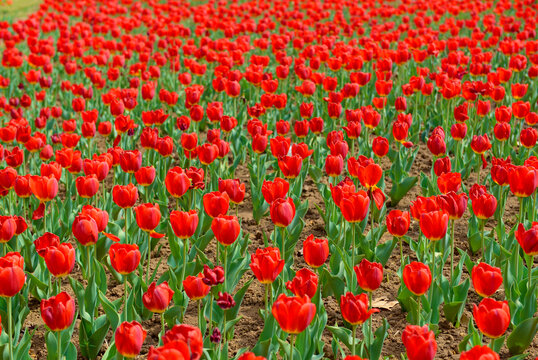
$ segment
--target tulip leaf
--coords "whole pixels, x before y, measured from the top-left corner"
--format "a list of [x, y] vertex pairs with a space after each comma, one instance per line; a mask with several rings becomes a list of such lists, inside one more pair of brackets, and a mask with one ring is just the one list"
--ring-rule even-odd
[[328, 326], [326, 327], [338, 341], [342, 342], [348, 349], [352, 348], [353, 335], [351, 330], [343, 327], [338, 327], [337, 325], [335, 326]]
[[393, 240], [386, 241], [385, 243], [380, 244], [375, 247], [375, 254], [376, 260], [377, 260], [384, 266], [385, 266], [398, 242], [399, 241], [395, 238], [391, 239]]
[[370, 359], [380, 359], [384, 341], [388, 336], [388, 330], [390, 326], [386, 318], [383, 318], [383, 325], [376, 329], [374, 334], [374, 338], [370, 348]]
[[99, 290], [99, 297], [104, 310], [112, 328], [112, 329], [116, 329], [119, 325], [120, 319], [119, 311], [121, 307], [122, 298], [116, 300], [117, 305], [108, 300], [106, 296]]
[[535, 336], [538, 331], [538, 317], [537, 317], [527, 319], [522, 322], [514, 329], [510, 335], [507, 340], [507, 346], [511, 354], [522, 354], [525, 349], [531, 344]]
[[391, 190], [388, 194], [391, 200], [390, 206], [397, 206], [398, 204], [413, 187], [414, 187], [418, 180], [418, 177], [414, 176], [410, 176], [412, 177], [407, 177], [402, 180], [398, 182], [393, 182]]

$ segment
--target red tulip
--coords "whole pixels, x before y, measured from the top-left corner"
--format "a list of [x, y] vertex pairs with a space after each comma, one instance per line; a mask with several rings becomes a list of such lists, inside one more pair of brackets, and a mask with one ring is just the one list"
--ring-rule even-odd
[[0, 258], [0, 297], [12, 297], [22, 290], [26, 280], [26, 276], [23, 269], [24, 261], [20, 254], [13, 252], [14, 253], [9, 253], [5, 256]]
[[288, 156], [286, 155], [279, 158], [278, 163], [279, 168], [284, 176], [285, 178], [293, 179], [300, 175], [303, 159], [300, 155], [296, 154], [297, 155]]
[[297, 272], [294, 278], [286, 283], [286, 288], [290, 291], [296, 296], [301, 297], [306, 296], [309, 298], [313, 298], [317, 290], [318, 282], [318, 276], [313, 272], [309, 269], [303, 268]]
[[50, 201], [57, 195], [58, 191], [58, 182], [55, 177], [30, 176], [29, 185], [32, 192], [35, 197], [42, 202], [46, 202]]
[[90, 198], [94, 196], [98, 192], [99, 188], [99, 181], [95, 175], [77, 177], [75, 182], [77, 191], [80, 197], [85, 198]]
[[218, 157], [219, 153], [219, 149], [217, 145], [213, 144], [207, 144], [207, 143], [202, 145], [197, 148], [199, 160], [204, 165], [208, 165], [210, 164]]
[[112, 197], [115, 204], [122, 208], [129, 208], [133, 207], [138, 199], [138, 188], [130, 182], [128, 185], [115, 185], [112, 190]]
[[61, 331], [70, 327], [73, 322], [75, 314], [75, 302], [71, 296], [65, 292], [62, 292], [48, 299], [43, 299], [40, 306], [41, 316], [48, 328], [52, 331]]
[[136, 321], [130, 322], [124, 322], [119, 325], [115, 332], [115, 337], [114, 337], [116, 349], [117, 349], [118, 353], [125, 357], [131, 358], [135, 358], [140, 352], [145, 339], [147, 335], [147, 333], [143, 328], [141, 324]]
[[216, 239], [220, 243], [224, 246], [228, 246], [234, 243], [237, 239], [239, 235], [241, 230], [240, 225], [236, 216], [221, 215], [212, 219], [211, 228]]
[[432, 276], [429, 267], [422, 263], [418, 262], [412, 262], [405, 266], [402, 275], [404, 283], [411, 292], [417, 296], [420, 296], [427, 292], [429, 288], [432, 281]]
[[525, 166], [513, 166], [509, 168], [509, 173], [508, 180], [510, 187], [511, 192], [516, 196], [521, 198], [531, 196], [538, 186], [538, 171], [529, 167]]
[[353, 223], [356, 222], [361, 222], [367, 215], [370, 203], [370, 200], [366, 192], [361, 190], [355, 193], [344, 193], [339, 207], [346, 221]]
[[282, 330], [290, 334], [298, 334], [305, 330], [309, 326], [315, 315], [316, 311], [316, 306], [312, 303], [310, 301], [308, 297], [289, 297], [284, 294], [280, 294], [276, 301], [273, 304], [272, 309], [272, 313], [275, 319], [276, 319]]
[[209, 292], [211, 288], [210, 286], [206, 285], [203, 281], [204, 276], [203, 273], [200, 273], [196, 276], [188, 276], [183, 282], [183, 287], [187, 295], [190, 299], [194, 301], [199, 300], [205, 297]]
[[321, 239], [315, 238], [312, 234], [307, 237], [303, 243], [303, 255], [306, 263], [313, 268], [317, 268], [323, 265], [327, 259], [330, 252], [329, 248], [328, 239]]
[[182, 168], [176, 166], [170, 169], [167, 174], [165, 178], [165, 185], [169, 193], [175, 198], [179, 198], [185, 194], [189, 189], [191, 185], [191, 180], [183, 170]]
[[402, 237], [408, 232], [410, 225], [410, 216], [409, 212], [405, 211], [397, 210], [391, 210], [388, 214], [386, 218], [386, 223], [388, 232], [392, 235], [396, 237]]
[[295, 206], [292, 198], [288, 198], [286, 199], [280, 198], [271, 203], [270, 211], [271, 219], [275, 226], [282, 227], [286, 227], [291, 224], [295, 216]]
[[389, 144], [387, 139], [383, 137], [377, 137], [373, 139], [372, 144], [372, 150], [377, 157], [381, 158], [387, 155], [389, 150]]
[[230, 201], [235, 204], [239, 204], [242, 203], [245, 196], [245, 184], [241, 183], [239, 179], [226, 179], [224, 180], [219, 178], [218, 185], [219, 190], [221, 193], [225, 192], [228, 194]]
[[139, 205], [134, 208], [137, 223], [140, 229], [147, 232], [153, 233], [155, 228], [158, 226], [161, 219], [161, 214], [159, 205], [148, 203]]
[[442, 194], [446, 194], [449, 192], [459, 192], [461, 185], [461, 174], [456, 172], [456, 173], [452, 172], [448, 172], [441, 175], [437, 178], [437, 184], [439, 189]]
[[472, 200], [472, 208], [475, 215], [480, 219], [485, 220], [493, 216], [496, 210], [497, 206], [497, 200], [494, 195], [487, 193], [473, 199]]
[[17, 224], [13, 216], [0, 216], [0, 243], [5, 243], [11, 240], [13, 236], [14, 236], [17, 229]]
[[156, 348], [151, 345], [148, 355], [147, 360], [186, 360], [191, 358], [188, 344], [183, 341], [174, 341], [166, 343], [165, 345]]
[[222, 215], [226, 215], [229, 208], [229, 197], [227, 193], [223, 193], [215, 191], [203, 195], [203, 202], [204, 208], [207, 214], [212, 218], [214, 218]]
[[198, 226], [199, 219], [196, 210], [191, 210], [186, 212], [175, 210], [170, 213], [170, 222], [175, 235], [181, 239], [187, 239], [193, 236]]
[[[190, 353], [189, 357], [187, 359], [195, 360], [199, 360], [203, 353], [203, 339], [202, 334], [199, 328], [190, 325], [184, 324], [176, 325], [170, 330], [165, 333], [162, 340], [165, 345], [169, 343], [174, 342], [180, 341], [188, 344], [188, 346]], [[162, 360], [169, 360], [166, 358]]]
[[412, 205], [410, 207], [410, 213], [413, 218], [418, 221], [420, 220], [421, 214], [425, 213], [439, 210], [440, 208], [438, 201], [436, 196], [427, 197], [417, 196], [416, 200], [412, 201]]
[[263, 284], [268, 284], [273, 283], [283, 269], [285, 261], [280, 258], [280, 252], [278, 248], [273, 247], [269, 247], [264, 249], [257, 249], [255, 253], [251, 255], [251, 260], [250, 267], [257, 279]]
[[99, 233], [103, 232], [108, 224], [109, 216], [107, 212], [103, 210], [94, 207], [90, 205], [84, 205], [80, 214], [85, 215], [87, 215], [94, 219], [97, 225], [98, 231]]
[[373, 308], [369, 310], [368, 297], [367, 293], [363, 293], [359, 295], [355, 295], [351, 292], [347, 292], [346, 294], [341, 296], [340, 303], [340, 307], [342, 316], [346, 321], [352, 325], [360, 325], [370, 318], [373, 313], [378, 313], [380, 310]]
[[169, 287], [166, 281], [161, 284], [157, 286], [155, 282], [151, 283], [147, 291], [143, 294], [142, 299], [144, 306], [150, 311], [154, 313], [163, 313], [168, 307], [171, 301], [174, 294], [174, 291]]
[[449, 216], [449, 220], [456, 220], [461, 218], [467, 208], [468, 201], [466, 193], [458, 194], [453, 192], [449, 192], [445, 195], [440, 195], [437, 200], [440, 205], [442, 210], [446, 212]]
[[339, 177], [342, 172], [344, 165], [343, 157], [340, 155], [328, 155], [326, 159], [325, 166], [325, 170], [328, 176], [333, 177]]
[[261, 356], [257, 356], [253, 353], [251, 352], [247, 352], [243, 354], [236, 360], [267, 360], [265, 357]]
[[420, 228], [425, 237], [431, 241], [441, 240], [446, 234], [448, 226], [448, 222], [449, 218], [448, 214], [442, 210], [433, 211], [421, 214], [420, 219]]
[[533, 222], [531, 227], [529, 230], [525, 230], [524, 225], [520, 223], [518, 226], [516, 233], [515, 231], [515, 236], [519, 244], [525, 253], [530, 256], [534, 256], [538, 255], [538, 222]]
[[51, 245], [38, 250], [39, 255], [43, 257], [50, 273], [57, 277], [64, 277], [70, 274], [74, 268], [76, 257], [75, 250], [70, 243], [65, 243], [59, 244], [55, 245]]
[[414, 325], [407, 325], [402, 334], [402, 341], [406, 349], [406, 353], [409, 360], [433, 360], [435, 356], [437, 349], [434, 332], [429, 330], [427, 324], [422, 327]]
[[146, 167], [142, 167], [135, 172], [135, 178], [138, 184], [142, 186], [146, 187], [152, 184], [155, 178], [156, 174], [155, 168], [152, 166], [148, 166]]
[[480, 296], [484, 297], [488, 297], [494, 294], [501, 285], [503, 281], [502, 273], [500, 268], [494, 267], [486, 263], [482, 262], [477, 265], [473, 267], [471, 275], [473, 286], [475, 290]]
[[138, 245], [134, 244], [125, 244], [115, 243], [110, 246], [109, 252], [110, 262], [113, 268], [119, 273], [123, 275], [127, 275], [133, 272], [138, 266], [140, 262], [141, 257], [141, 253], [138, 249]]
[[371, 292], [378, 289], [383, 279], [383, 267], [381, 263], [371, 262], [366, 259], [362, 259], [359, 265], [354, 266], [354, 270], [356, 274], [358, 283], [361, 288], [365, 291]]
[[510, 310], [507, 301], [497, 301], [491, 298], [484, 298], [478, 306], [474, 305], [473, 310], [473, 317], [477, 326], [482, 333], [488, 337], [493, 338], [499, 338], [505, 333], [510, 323]]
[[80, 214], [76, 216], [72, 225], [72, 231], [74, 236], [81, 245], [86, 246], [94, 245], [97, 242], [99, 233], [97, 223], [93, 218], [86, 214]]
[[[34, 245], [39, 255], [40, 251], [45, 249], [50, 246], [56, 246], [56, 247], [60, 245], [60, 240], [58, 236], [52, 233], [48, 232], [46, 232], [41, 236], [34, 241]], [[41, 254], [40, 255], [43, 257]]]
[[127, 173], [134, 173], [138, 171], [141, 167], [142, 161], [142, 153], [137, 150], [126, 150], [121, 153], [119, 162], [122, 170]]
[[266, 202], [270, 204], [275, 200], [279, 198], [286, 198], [289, 188], [289, 183], [285, 180], [281, 178], [276, 177], [274, 181], [264, 181], [261, 188], [262, 194]]
[[467, 351], [462, 352], [460, 356], [460, 360], [500, 360], [499, 355], [492, 350], [487, 346], [476, 345], [471, 349]]

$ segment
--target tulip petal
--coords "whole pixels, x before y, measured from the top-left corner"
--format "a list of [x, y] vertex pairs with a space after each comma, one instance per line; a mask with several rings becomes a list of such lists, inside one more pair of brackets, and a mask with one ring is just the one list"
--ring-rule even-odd
[[103, 232], [104, 235], [111, 240], [115, 242], [119, 242], [120, 240], [120, 238], [115, 235], [105, 232]]
[[165, 235], [165, 234], [158, 233], [154, 231], [152, 231], [149, 233], [150, 237], [154, 238], [159, 239], [163, 238]]
[[34, 220], [38, 220], [43, 218], [44, 216], [45, 207], [44, 203], [40, 203], [40, 205], [33, 211], [32, 218]]

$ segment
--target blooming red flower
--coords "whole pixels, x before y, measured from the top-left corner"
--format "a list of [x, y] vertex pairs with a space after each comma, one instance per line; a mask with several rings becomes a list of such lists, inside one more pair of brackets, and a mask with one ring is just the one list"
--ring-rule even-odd
[[420, 262], [412, 262], [405, 266], [402, 275], [404, 283], [411, 292], [417, 296], [420, 296], [427, 292], [431, 284], [432, 278], [431, 272], [428, 266]]
[[279, 249], [274, 247], [270, 247], [263, 249], [257, 249], [255, 253], [251, 255], [251, 260], [250, 267], [257, 279], [263, 284], [268, 284], [273, 283], [283, 269], [284, 265], [284, 260], [281, 259]]
[[500, 268], [494, 267], [486, 263], [482, 262], [477, 265], [473, 267], [471, 275], [473, 286], [478, 294], [483, 297], [488, 297], [494, 294], [498, 288], [499, 288], [503, 281], [502, 273]]
[[533, 222], [529, 230], [525, 230], [524, 225], [520, 223], [515, 233], [515, 236], [519, 244], [523, 250], [527, 255], [534, 256], [538, 255], [538, 222]]
[[276, 301], [273, 304], [272, 309], [272, 313], [275, 319], [276, 319], [282, 330], [290, 334], [298, 334], [304, 331], [310, 324], [314, 317], [316, 312], [316, 308], [315, 304], [311, 303], [308, 297], [298, 297], [296, 296], [290, 297], [284, 294], [280, 294]]
[[499, 355], [492, 350], [487, 346], [476, 345], [471, 349], [467, 351], [463, 351], [460, 356], [460, 360], [500, 360]]
[[354, 270], [356, 274], [358, 283], [361, 288], [365, 291], [371, 292], [378, 289], [383, 279], [383, 267], [381, 263], [371, 262], [366, 259], [362, 259], [359, 265], [354, 266]]
[[429, 330], [428, 325], [422, 327], [414, 325], [407, 325], [402, 334], [402, 341], [406, 349], [407, 356], [409, 360], [433, 360], [435, 356], [437, 349], [434, 332]]
[[329, 248], [328, 239], [321, 239], [315, 238], [312, 234], [307, 237], [303, 243], [303, 255], [306, 263], [312, 267], [317, 268], [323, 265], [327, 259], [330, 252]]
[[405, 235], [408, 231], [410, 226], [410, 216], [409, 212], [405, 211], [397, 210], [391, 210], [388, 214], [386, 218], [386, 223], [388, 232], [392, 235], [396, 237], [401, 237]]
[[175, 235], [181, 239], [187, 239], [193, 236], [198, 226], [199, 219], [196, 210], [191, 210], [187, 212], [176, 210], [170, 213], [170, 222]]
[[51, 331], [61, 331], [67, 329], [73, 322], [75, 314], [75, 302], [71, 296], [65, 292], [62, 292], [48, 299], [42, 299], [40, 307], [41, 315], [44, 322]]
[[127, 275], [133, 272], [138, 266], [140, 262], [141, 257], [141, 253], [138, 249], [138, 245], [134, 244], [125, 244], [115, 243], [110, 246], [109, 253], [110, 262], [113, 268], [119, 273], [123, 275]]
[[163, 313], [168, 307], [171, 301], [174, 294], [174, 291], [169, 287], [166, 281], [158, 285], [154, 282], [151, 283], [147, 291], [143, 294], [142, 299], [144, 306], [150, 311], [154, 313]]
[[200, 273], [196, 276], [188, 276], [183, 282], [183, 287], [187, 295], [192, 301], [196, 301], [201, 299], [205, 297], [209, 292], [211, 288], [210, 286], [206, 285], [203, 281], [204, 276], [203, 273]]
[[341, 296], [340, 303], [340, 307], [342, 316], [346, 321], [352, 325], [360, 325], [370, 318], [373, 313], [379, 312], [379, 310], [374, 308], [369, 310], [368, 300], [368, 296], [364, 293], [358, 295], [354, 295], [350, 292], [345, 293], [347, 294]]
[[221, 215], [212, 219], [211, 228], [214, 235], [218, 242], [225, 246], [228, 246], [234, 243], [237, 239], [240, 233], [241, 229], [239, 222], [236, 216]]
[[144, 341], [147, 335], [147, 333], [143, 328], [141, 324], [136, 321], [130, 322], [124, 322], [119, 325], [115, 332], [115, 337], [114, 337], [116, 349], [121, 355], [125, 357], [132, 358], [136, 357], [140, 352]]
[[478, 328], [485, 336], [492, 338], [499, 338], [505, 333], [510, 323], [510, 309], [507, 301], [497, 301], [491, 298], [484, 298], [478, 306], [474, 304], [473, 311], [473, 317]]
[[282, 227], [287, 227], [293, 220], [295, 216], [295, 205], [292, 198], [280, 198], [275, 200], [271, 203], [270, 210], [271, 219], [275, 226]]
[[426, 212], [421, 214], [419, 224], [420, 224], [420, 228], [425, 237], [431, 241], [441, 240], [446, 234], [448, 228], [448, 224], [449, 216], [445, 211], [441, 210], [435, 210], [437, 211]]
[[313, 298], [317, 290], [318, 282], [318, 277], [315, 273], [308, 269], [304, 268], [296, 272], [294, 279], [286, 283], [286, 288], [292, 292], [296, 296], [301, 297], [306, 296], [309, 298]]

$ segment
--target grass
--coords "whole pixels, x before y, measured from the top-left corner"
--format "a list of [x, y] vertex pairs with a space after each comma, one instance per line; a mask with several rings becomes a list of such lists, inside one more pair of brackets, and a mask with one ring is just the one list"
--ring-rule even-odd
[[18, 19], [26, 17], [29, 14], [36, 10], [41, 2], [41, 0], [12, 0], [12, 4], [9, 5], [5, 4], [5, 0], [4, 1], [0, 0], [0, 18], [9, 22]]

